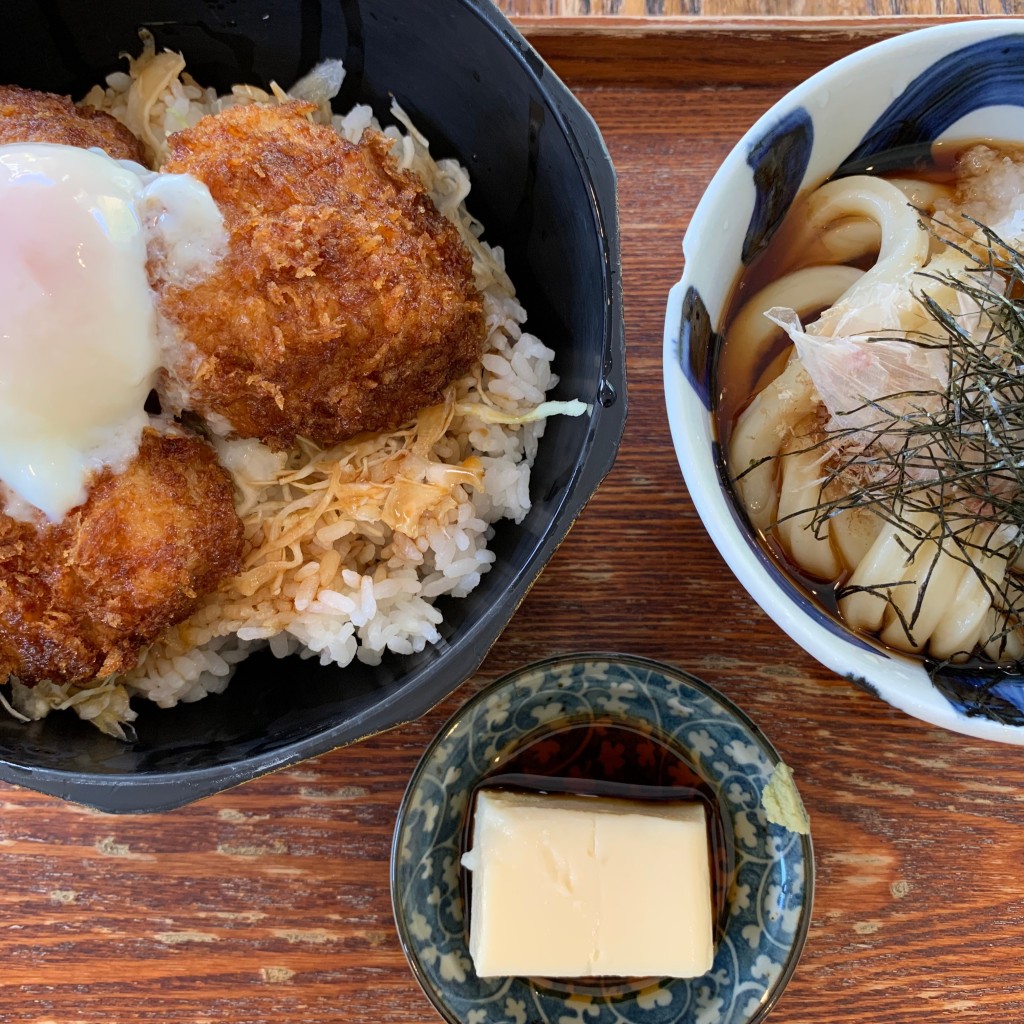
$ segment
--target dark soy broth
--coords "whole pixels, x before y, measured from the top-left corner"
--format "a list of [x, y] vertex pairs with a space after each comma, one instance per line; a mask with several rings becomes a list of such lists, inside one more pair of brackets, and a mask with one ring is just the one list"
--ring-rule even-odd
[[[729, 913], [729, 893], [734, 874], [735, 857], [732, 828], [713, 789], [679, 752], [647, 732], [614, 722], [579, 722], [541, 733], [526, 742], [484, 776], [474, 791], [462, 847], [470, 849], [477, 793], [482, 789], [538, 793], [577, 794], [630, 801], [641, 805], [668, 801], [699, 803], [704, 807], [707, 824], [715, 943], [723, 936]], [[543, 982], [546, 987], [580, 992], [592, 988], [606, 995], [636, 991], [636, 987], [620, 978], [598, 979], [589, 978], [567, 984], [564, 979]], [[463, 870], [464, 906], [470, 907], [471, 874]]]

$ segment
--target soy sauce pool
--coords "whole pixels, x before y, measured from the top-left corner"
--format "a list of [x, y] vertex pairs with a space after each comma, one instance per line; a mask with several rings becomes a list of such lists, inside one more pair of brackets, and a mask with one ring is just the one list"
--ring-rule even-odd
[[[536, 793], [576, 794], [629, 801], [639, 805], [669, 802], [700, 803], [704, 808], [707, 827], [715, 945], [723, 936], [729, 915], [729, 895], [735, 872], [735, 849], [730, 819], [713, 788], [678, 750], [648, 731], [609, 721], [571, 722], [528, 738], [487, 773], [474, 788], [462, 849], [470, 849], [477, 794], [484, 789]], [[629, 995], [650, 984], [650, 979], [605, 978], [533, 979], [544, 987], [568, 994]], [[470, 874], [462, 871], [464, 906], [470, 908]]]

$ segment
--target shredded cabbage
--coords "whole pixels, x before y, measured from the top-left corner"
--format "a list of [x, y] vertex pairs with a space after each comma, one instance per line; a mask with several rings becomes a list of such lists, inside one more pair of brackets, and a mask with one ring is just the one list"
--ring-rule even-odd
[[578, 399], [568, 401], [550, 401], [544, 402], [531, 409], [519, 414], [510, 413], [482, 403], [460, 403], [455, 406], [456, 413], [467, 416], [474, 416], [487, 423], [502, 425], [519, 425], [544, 419], [556, 415], [575, 417], [588, 412], [590, 407]]

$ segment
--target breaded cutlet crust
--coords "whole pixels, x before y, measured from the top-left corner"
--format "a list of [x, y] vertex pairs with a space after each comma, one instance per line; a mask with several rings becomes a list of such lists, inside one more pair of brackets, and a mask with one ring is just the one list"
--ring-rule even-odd
[[131, 160], [144, 165], [145, 159], [142, 144], [128, 128], [106, 113], [87, 107], [76, 107], [69, 97], [12, 86], [0, 86], [0, 145], [15, 143], [49, 143], [85, 148], [100, 148], [113, 158]]
[[104, 471], [92, 485], [87, 500], [58, 523], [38, 525], [0, 514], [0, 682], [12, 673], [29, 686], [42, 680], [83, 683], [134, 667], [142, 650], [167, 627], [188, 617], [204, 595], [241, 568], [243, 529], [235, 510], [233, 484], [208, 443], [196, 437], [164, 436], [147, 429], [138, 454], [122, 474]]
[[361, 432], [392, 429], [413, 418], [420, 408], [440, 401], [448, 384], [469, 370], [480, 357], [484, 334], [483, 303], [473, 281], [472, 260], [454, 225], [439, 213], [416, 175], [399, 170], [388, 153], [390, 141], [370, 130], [358, 146], [345, 141], [332, 128], [309, 122], [307, 104], [292, 103], [274, 109], [242, 105], [202, 119], [195, 127], [173, 135], [164, 171], [191, 174], [207, 185], [225, 220], [230, 239], [227, 254], [214, 272], [192, 288], [161, 287], [161, 311], [179, 330], [185, 344], [163, 384], [169, 406], [225, 417], [236, 435], [260, 439], [278, 449], [293, 446], [298, 435], [328, 446]]

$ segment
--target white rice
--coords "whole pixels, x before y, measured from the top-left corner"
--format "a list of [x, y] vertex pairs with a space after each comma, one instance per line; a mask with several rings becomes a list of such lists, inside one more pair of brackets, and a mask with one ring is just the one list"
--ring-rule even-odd
[[[446, 489], [438, 514], [426, 514], [403, 530], [388, 525], [382, 517], [325, 513], [280, 558], [289, 564], [246, 601], [215, 594], [191, 617], [151, 646], [134, 672], [83, 690], [44, 683], [31, 689], [12, 682], [12, 704], [24, 717], [39, 718], [53, 709], [70, 707], [108, 733], [121, 737], [136, 714], [128, 702], [137, 696], [167, 707], [223, 691], [240, 661], [255, 647], [266, 645], [276, 657], [317, 657], [322, 664], [379, 663], [385, 652], [410, 655], [439, 640], [442, 615], [433, 602], [442, 595], [464, 597], [476, 587], [495, 559], [488, 546], [496, 520], [522, 521], [530, 507], [530, 473], [547, 414], [583, 412], [582, 403], [546, 403], [546, 395], [557, 381], [551, 370], [552, 350], [521, 328], [527, 316], [504, 269], [503, 252], [481, 241], [482, 228], [465, 209], [470, 184], [467, 172], [453, 160], [433, 161], [427, 142], [394, 104], [395, 124], [384, 128], [400, 166], [420, 176], [440, 211], [457, 225], [473, 257], [474, 277], [484, 299], [487, 334], [480, 369], [455, 385], [451, 421], [418, 464], [418, 486]], [[220, 97], [183, 74], [184, 62], [177, 54], [158, 53], [144, 35], [145, 53], [131, 63], [131, 74], [115, 73], [82, 101], [112, 113], [146, 142], [155, 165], [162, 159], [167, 135], [197, 122], [202, 117], [238, 103], [275, 103], [286, 95], [240, 86]], [[308, 470], [311, 458], [323, 469], [358, 460], [343, 444], [329, 453], [338, 463], [300, 452], [280, 457], [254, 442], [220, 442], [221, 459], [234, 476], [249, 545], [258, 547], [264, 527], [256, 524], [266, 508], [308, 510], [322, 499]], [[358, 106], [344, 115], [332, 115], [329, 104], [344, 74], [339, 62], [326, 62], [290, 90], [287, 98], [303, 97], [319, 104], [317, 117], [354, 143], [368, 125], [379, 128], [369, 107]], [[380, 436], [381, 450], [399, 459], [418, 442], [416, 433]], [[475, 483], [452, 482], [451, 467], [468, 466]], [[375, 484], [360, 476], [353, 484], [372, 490]]]

